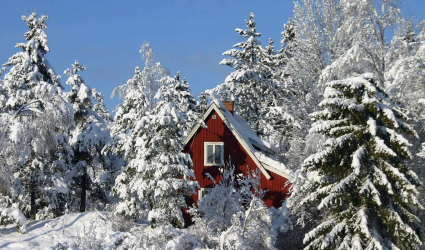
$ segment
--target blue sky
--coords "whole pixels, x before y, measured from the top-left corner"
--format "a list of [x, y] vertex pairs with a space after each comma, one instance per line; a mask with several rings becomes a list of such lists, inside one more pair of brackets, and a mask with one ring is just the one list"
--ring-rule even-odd
[[[262, 40], [265, 45], [269, 37], [273, 37], [278, 48], [283, 24], [292, 16], [293, 2], [289, 0], [278, 0], [260, 1], [242, 0], [192, 1], [186, 0], [164, 1], [111, 1], [107, 0], [97, 1], [20, 0], [10, 1], [0, 0], [0, 64], [6, 62], [8, 58], [18, 51], [14, 46], [18, 42], [24, 42], [23, 34], [27, 31], [25, 22], [21, 21], [21, 16], [29, 14], [34, 8], [39, 14], [44, 13], [50, 16], [48, 27], [49, 44], [51, 51], [46, 56], [58, 74], [62, 75], [62, 84], [65, 85], [66, 77], [61, 73], [76, 60], [86, 65], [87, 71], [81, 74], [89, 86], [98, 89], [104, 94], [106, 103], [111, 112], [120, 101], [115, 97], [112, 101], [109, 96], [115, 87], [124, 83], [133, 76], [135, 67], [144, 65], [139, 53], [140, 46], [146, 41], [150, 42], [156, 55], [156, 59], [174, 75], [177, 71], [181, 71], [181, 75], [186, 77], [191, 86], [192, 92], [196, 97], [202, 91], [222, 83], [227, 75], [233, 70], [229, 67], [217, 65], [223, 58], [222, 53], [231, 48], [236, 43], [242, 41], [242, 37], [235, 32], [235, 28], [245, 28], [244, 22], [250, 12], [254, 12], [258, 31], [262, 33]], [[425, 0], [408, 0], [404, 9], [405, 15], [425, 20]]]

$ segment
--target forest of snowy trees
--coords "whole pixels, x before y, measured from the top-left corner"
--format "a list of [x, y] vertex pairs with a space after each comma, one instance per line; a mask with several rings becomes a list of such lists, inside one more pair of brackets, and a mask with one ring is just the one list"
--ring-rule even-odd
[[[120, 98], [121, 102], [114, 110], [107, 110], [103, 95], [84, 80], [85, 65], [76, 60], [60, 77], [48, 60], [47, 16], [34, 13], [21, 17], [28, 27], [23, 41], [16, 44], [16, 52], [0, 68], [0, 225], [15, 224], [19, 233], [25, 234], [29, 221], [52, 219], [74, 213], [97, 211], [103, 215], [102, 223], [93, 222], [93, 233], [57, 242], [51, 249], [339, 249], [419, 249], [425, 242], [425, 22], [405, 17], [397, 0], [300, 0], [294, 4], [293, 17], [284, 24], [279, 46], [270, 38], [265, 45], [261, 41], [262, 35], [256, 26], [254, 13], [250, 13], [243, 28], [235, 29], [241, 41], [224, 53], [220, 65], [230, 66], [233, 71], [215, 89], [206, 90], [197, 98], [191, 95], [189, 81], [179, 72], [174, 76], [157, 60], [149, 43], [144, 43], [139, 52], [145, 65], [136, 68], [125, 84], [118, 83], [111, 96]], [[212, 99], [235, 100], [235, 110], [262, 139], [275, 146], [279, 151], [276, 158], [291, 170], [291, 197], [284, 201], [281, 208], [267, 208], [261, 199], [267, 191], [260, 188], [261, 173], [254, 171], [246, 176], [235, 176], [231, 164], [222, 169], [223, 180], [199, 202], [199, 207], [187, 207], [185, 196], [195, 193], [199, 185], [194, 176], [192, 160], [188, 154], [182, 153], [184, 139], [195, 125], [203, 122], [200, 118]], [[182, 207], [191, 214], [194, 224], [185, 229]], [[151, 231], [138, 231], [136, 224], [148, 220]], [[70, 87], [66, 92], [63, 82]]]

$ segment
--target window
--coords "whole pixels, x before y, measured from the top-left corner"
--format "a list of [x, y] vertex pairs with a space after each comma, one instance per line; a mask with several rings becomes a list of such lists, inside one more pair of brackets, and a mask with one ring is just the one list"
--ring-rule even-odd
[[198, 190], [198, 200], [201, 200], [203, 196], [204, 196], [211, 192], [212, 188], [200, 188], [202, 189]]
[[204, 165], [207, 166], [223, 166], [224, 164], [224, 143], [222, 142], [205, 142], [204, 145]]

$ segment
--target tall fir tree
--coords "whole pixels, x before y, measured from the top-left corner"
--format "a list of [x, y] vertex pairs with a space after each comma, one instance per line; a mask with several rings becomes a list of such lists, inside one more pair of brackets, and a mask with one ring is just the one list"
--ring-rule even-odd
[[49, 17], [42, 15], [38, 18], [34, 11], [30, 15], [22, 17], [29, 29], [24, 35], [26, 43], [17, 43], [16, 47], [23, 50], [14, 55], [3, 65], [2, 72], [9, 70], [5, 75], [2, 84], [2, 106], [0, 110], [4, 119], [9, 121], [9, 128], [5, 133], [8, 138], [6, 145], [2, 150], [2, 154], [8, 165], [12, 168], [11, 187], [8, 192], [11, 199], [25, 214], [33, 219], [58, 216], [63, 213], [69, 191], [65, 175], [68, 170], [72, 153], [68, 145], [68, 136], [69, 128], [72, 123], [71, 116], [71, 110], [62, 96], [62, 88], [59, 79], [45, 56], [50, 50], [47, 44], [48, 40], [45, 32], [47, 28], [46, 21]]
[[184, 115], [180, 111], [174, 101], [177, 94], [173, 85], [169, 86], [163, 85], [155, 96], [159, 101], [154, 112], [138, 121], [131, 136], [131, 140], [135, 141], [135, 157], [130, 159], [128, 163], [116, 180], [115, 190], [121, 199], [120, 203], [117, 207], [117, 212], [130, 217], [139, 217], [141, 209], [149, 209], [148, 218], [154, 225], [169, 224], [182, 227], [184, 223], [181, 208], [186, 206], [185, 195], [194, 193], [198, 185], [194, 178], [190, 156], [181, 152], [182, 148]]
[[[70, 140], [70, 144], [74, 152], [72, 161], [73, 165], [73, 171], [69, 174], [73, 176], [72, 189], [72, 195], [69, 204], [71, 211], [85, 212], [87, 208], [92, 209], [107, 202], [107, 192], [103, 189], [109, 187], [111, 183], [107, 176], [112, 167], [111, 161], [107, 156], [102, 154], [102, 149], [110, 140], [110, 136], [108, 128], [103, 118], [93, 110], [94, 97], [93, 92], [81, 77], [80, 72], [85, 71], [86, 67], [77, 61], [70, 68], [64, 71], [64, 74], [69, 76], [66, 83], [71, 86], [71, 90], [68, 94], [68, 100], [73, 105], [75, 126], [71, 133]], [[105, 183], [108, 179], [110, 183]]]
[[404, 162], [412, 156], [409, 150], [410, 143], [402, 134], [416, 134], [405, 121], [407, 117], [400, 108], [390, 102], [386, 94], [381, 90], [372, 73], [326, 83], [324, 98], [320, 105], [323, 110], [311, 114], [314, 123], [310, 131], [328, 136], [324, 150], [308, 157], [302, 165], [302, 170], [311, 177], [306, 188], [306, 195], [298, 205], [302, 206], [314, 204], [322, 212], [323, 218], [319, 225], [305, 235], [304, 241], [307, 245], [304, 249], [416, 249], [421, 242], [414, 229], [421, 222], [414, 214], [415, 209], [424, 209], [417, 198], [418, 194], [417, 187], [421, 184], [417, 176]]
[[[257, 32], [253, 13], [250, 13], [250, 19], [245, 21], [248, 29], [236, 29], [236, 32], [248, 40], [234, 45], [235, 49], [228, 50], [222, 54], [232, 58], [229, 59], [223, 59], [219, 65], [226, 65], [235, 69], [226, 79], [224, 83], [215, 89], [218, 93], [219, 97], [224, 100], [235, 100], [235, 110], [240, 116], [246, 120], [256, 133], [263, 136], [263, 131], [260, 122], [264, 117], [266, 107], [270, 105], [276, 92], [277, 84], [272, 79], [272, 69], [273, 61], [271, 58], [274, 53], [263, 48], [259, 38], [261, 34]], [[269, 49], [273, 49], [270, 45]]]
[[123, 103], [117, 106], [112, 129], [113, 140], [108, 146], [112, 149], [114, 153], [123, 158], [129, 157], [132, 153], [132, 146], [127, 143], [131, 143], [128, 139], [137, 122], [149, 112], [149, 98], [144, 90], [144, 86], [140, 84], [139, 80], [140, 78], [140, 67], [135, 67], [135, 75], [130, 79], [125, 84], [115, 88], [111, 96], [118, 94], [123, 99]]
[[123, 160], [122, 166], [121, 170], [117, 173], [113, 190], [114, 194], [118, 199], [115, 209], [115, 213], [129, 218], [139, 218], [144, 216], [144, 211], [146, 208], [146, 202], [140, 198], [131, 185], [131, 182], [137, 173], [130, 168], [129, 163], [137, 157], [137, 148], [141, 142], [138, 138], [138, 134], [144, 129], [137, 125], [142, 120], [149, 114], [149, 98], [144, 90], [144, 86], [139, 83], [140, 68], [136, 67], [134, 76], [128, 80], [126, 84], [120, 86], [115, 89], [112, 95], [118, 92], [120, 96], [124, 101], [116, 108], [116, 112], [112, 129], [112, 133], [113, 137], [110, 143], [106, 146], [105, 150], [114, 154]]

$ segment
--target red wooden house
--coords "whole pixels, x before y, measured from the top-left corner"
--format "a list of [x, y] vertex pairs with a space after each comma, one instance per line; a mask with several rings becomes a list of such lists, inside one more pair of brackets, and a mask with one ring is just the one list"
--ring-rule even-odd
[[257, 169], [261, 169], [261, 188], [268, 190], [263, 200], [269, 208], [273, 206], [277, 208], [281, 206], [283, 201], [288, 195], [289, 186], [285, 185], [288, 181], [290, 172], [283, 164], [272, 159], [272, 155], [276, 153], [276, 149], [265, 142], [258, 137], [244, 119], [243, 119], [233, 111], [233, 102], [222, 102], [215, 100], [204, 114], [202, 118], [207, 127], [205, 128], [198, 124], [190, 133], [184, 141], [184, 148], [183, 152], [190, 154], [193, 161], [196, 179], [199, 183], [201, 188], [196, 195], [192, 195], [192, 200], [188, 205], [195, 203], [197, 206], [197, 201], [201, 199], [203, 194], [213, 187], [214, 183], [205, 174], [209, 173], [214, 179], [218, 183], [221, 177], [218, 167], [224, 165], [227, 161], [231, 160], [231, 164], [235, 166], [235, 174], [244, 173]]

